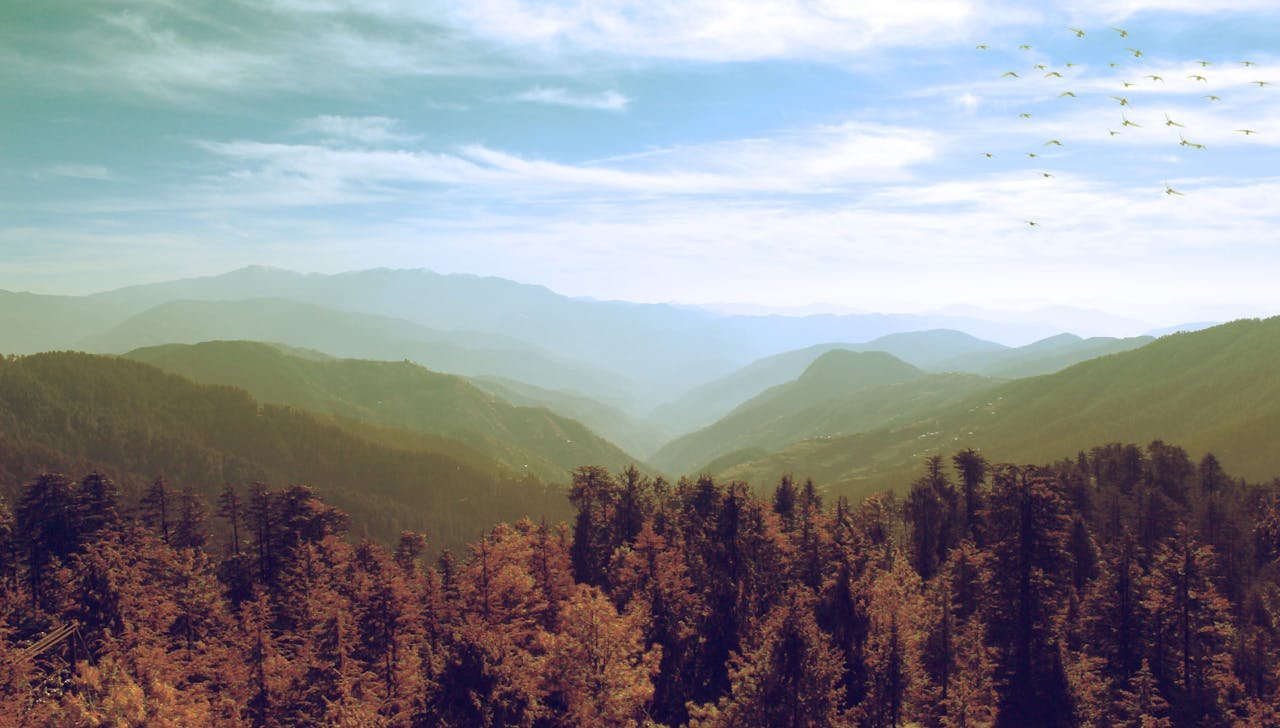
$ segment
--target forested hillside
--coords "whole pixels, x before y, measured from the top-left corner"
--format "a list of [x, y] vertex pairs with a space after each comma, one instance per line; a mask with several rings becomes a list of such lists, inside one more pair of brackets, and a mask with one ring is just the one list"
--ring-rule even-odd
[[199, 383], [227, 385], [242, 388], [260, 401], [455, 438], [508, 468], [512, 472], [532, 474], [547, 482], [563, 482], [575, 466], [587, 462], [621, 470], [636, 460], [583, 425], [541, 408], [517, 407], [484, 392], [460, 377], [434, 372], [407, 361], [388, 362], [348, 359], [319, 360], [292, 355], [268, 344], [242, 341], [219, 341], [187, 346], [172, 345], [134, 350], [125, 356], [171, 371]]
[[980, 448], [994, 458], [1045, 459], [1090, 446], [1092, 442], [1113, 438], [1143, 441], [1162, 439], [1178, 441], [1195, 450], [1215, 452], [1229, 468], [1249, 478], [1264, 479], [1280, 471], [1280, 451], [1274, 445], [1274, 433], [1280, 430], [1280, 379], [1276, 363], [1280, 358], [1280, 317], [1261, 320], [1242, 320], [1199, 331], [1166, 336], [1138, 349], [1082, 362], [1055, 374], [1012, 381], [925, 416], [915, 422], [847, 436], [803, 441], [748, 463], [726, 465], [720, 472], [727, 477], [757, 480], [789, 471], [828, 483], [834, 491], [857, 497], [904, 481], [922, 454], [960, 447]]
[[568, 508], [561, 493], [531, 476], [512, 474], [467, 445], [453, 439], [350, 421], [340, 426], [296, 409], [257, 402], [242, 390], [221, 386], [201, 386], [138, 362], [75, 353], [52, 353], [0, 360], [0, 483], [9, 493], [38, 472], [49, 469], [73, 472], [97, 469], [116, 478], [127, 493], [135, 493], [161, 475], [177, 490], [189, 487], [209, 498], [229, 483], [265, 482], [314, 485], [329, 501], [349, 512], [361, 531], [389, 540], [402, 529], [430, 530], [440, 544], [461, 544], [494, 522], [536, 513], [559, 518]]
[[576, 471], [570, 495], [577, 512], [570, 526], [522, 521], [495, 526], [463, 552], [425, 561], [426, 538], [406, 531], [393, 548], [343, 539], [348, 520], [301, 488], [226, 488], [219, 499], [219, 538], [195, 505], [166, 521], [155, 489], [140, 500], [119, 497], [114, 483], [94, 473], [77, 482], [50, 473], [27, 481], [10, 508], [0, 508], [0, 711], [25, 725], [763, 726], [834, 727], [1276, 726], [1280, 716], [1280, 482], [1253, 486], [1230, 476], [1211, 454], [1194, 459], [1177, 447], [1154, 441], [1147, 448], [1111, 443], [1043, 467], [993, 464], [972, 450], [928, 458], [903, 499], [882, 495], [855, 504], [786, 477], [764, 496], [742, 483], [686, 479], [674, 484], [587, 466]]
[[821, 354], [796, 380], [770, 388], [749, 400], [713, 424], [666, 444], [654, 457], [654, 462], [674, 473], [689, 472], [727, 454], [749, 449], [776, 450], [804, 438], [861, 432], [897, 422], [913, 422], [973, 393], [994, 386], [994, 381], [971, 375], [928, 374], [884, 352], [856, 352], [839, 349]]

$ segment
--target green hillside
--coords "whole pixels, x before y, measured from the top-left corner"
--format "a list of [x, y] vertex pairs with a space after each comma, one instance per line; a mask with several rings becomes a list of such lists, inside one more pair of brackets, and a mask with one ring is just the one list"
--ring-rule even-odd
[[1054, 374], [1008, 382], [943, 409], [916, 422], [838, 438], [804, 440], [763, 458], [725, 468], [724, 476], [766, 482], [787, 471], [830, 484], [837, 491], [855, 495], [908, 482], [923, 456], [971, 447], [984, 451], [992, 460], [1045, 461], [1069, 455], [1103, 441], [1146, 442], [1157, 439], [1180, 443], [1193, 453], [1214, 452], [1228, 469], [1250, 479], [1267, 479], [1280, 471], [1280, 447], [1276, 446], [1280, 425], [1280, 317], [1263, 320], [1242, 320], [1200, 331], [1167, 336], [1136, 350], [1089, 360]]
[[665, 445], [654, 457], [655, 464], [674, 474], [687, 472], [731, 452], [754, 448], [774, 449], [803, 438], [857, 432], [928, 413], [980, 387], [989, 386], [989, 380], [967, 375], [930, 375], [884, 352], [855, 352], [838, 349], [821, 354], [795, 381], [773, 387], [753, 398], [716, 423]]
[[229, 387], [199, 385], [141, 362], [75, 353], [50, 353], [0, 360], [0, 482], [11, 497], [19, 485], [40, 471], [86, 472], [96, 468], [118, 479], [134, 492], [161, 473], [175, 486], [194, 485], [211, 498], [226, 484], [260, 480], [276, 485], [303, 483], [315, 486], [331, 502], [349, 512], [357, 525], [379, 539], [393, 540], [402, 528], [427, 531], [439, 545], [459, 545], [496, 521], [514, 519], [526, 514], [563, 518], [569, 506], [558, 488], [548, 488], [531, 476], [514, 476], [469, 448], [453, 440], [416, 433], [366, 428], [364, 437], [307, 413], [283, 406], [260, 404], [243, 391]]
[[125, 355], [202, 383], [240, 387], [262, 401], [455, 438], [516, 472], [528, 472], [547, 482], [565, 482], [571, 469], [584, 463], [623, 469], [636, 459], [577, 422], [536, 407], [518, 407], [484, 392], [461, 377], [434, 372], [410, 362], [384, 362], [349, 359], [315, 360], [294, 356], [266, 343], [218, 340], [194, 345], [171, 345], [139, 349]]
[[729, 374], [694, 388], [675, 400], [655, 408], [651, 418], [676, 432], [689, 432], [715, 422], [735, 408], [770, 388], [797, 379], [817, 358], [831, 351], [886, 352], [921, 369], [933, 369], [938, 363], [966, 356], [989, 356], [1009, 349], [1003, 346], [957, 331], [941, 329], [884, 335], [866, 343], [825, 343], [787, 351], [759, 359]]

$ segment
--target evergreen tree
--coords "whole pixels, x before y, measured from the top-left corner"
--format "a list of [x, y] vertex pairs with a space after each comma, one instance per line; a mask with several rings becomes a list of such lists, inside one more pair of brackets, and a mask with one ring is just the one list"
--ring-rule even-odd
[[992, 556], [992, 584], [987, 605], [991, 643], [1001, 649], [998, 664], [1001, 692], [998, 726], [1067, 726], [1071, 715], [1068, 692], [1060, 656], [1059, 614], [1067, 606], [1070, 589], [1071, 559], [1067, 548], [1070, 522], [1057, 481], [1032, 468], [997, 467], [985, 517]]
[[985, 480], [988, 464], [984, 456], [970, 448], [953, 455], [952, 461], [955, 469], [960, 477], [962, 510], [961, 511], [960, 538], [970, 538], [977, 544], [982, 545], [980, 514], [983, 508], [983, 494], [981, 488]]
[[195, 489], [190, 486], [186, 486], [179, 497], [178, 510], [178, 520], [174, 525], [171, 544], [176, 548], [202, 549], [208, 537], [205, 529], [206, 513], [206, 506]]
[[764, 726], [783, 728], [821, 728], [851, 724], [839, 710], [840, 659], [813, 618], [814, 598], [807, 590], [792, 589], [763, 623], [754, 646], [732, 660], [729, 694], [715, 705], [702, 706], [692, 711], [690, 725], [698, 728]]
[[143, 523], [160, 533], [165, 544], [170, 543], [170, 508], [171, 492], [163, 476], [156, 478], [143, 494], [139, 507]]

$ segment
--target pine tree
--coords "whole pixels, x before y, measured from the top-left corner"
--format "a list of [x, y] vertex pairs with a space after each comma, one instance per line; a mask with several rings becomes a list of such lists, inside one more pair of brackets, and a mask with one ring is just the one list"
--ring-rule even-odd
[[607, 725], [612, 726], [637, 726], [643, 721], [653, 696], [652, 678], [658, 669], [661, 647], [645, 648], [641, 623], [644, 612], [620, 615], [606, 596], [593, 587], [578, 584], [561, 607], [561, 631], [549, 637], [545, 670], [548, 700], [561, 708], [554, 713], [553, 724], [563, 726]]
[[144, 524], [156, 530], [161, 534], [164, 543], [170, 543], [170, 510], [171, 492], [163, 476], [156, 478], [144, 493], [140, 502], [140, 513]]
[[178, 504], [178, 520], [174, 525], [171, 544], [176, 548], [202, 549], [208, 537], [205, 529], [206, 513], [206, 506], [193, 486], [187, 486], [182, 490]]
[[1070, 589], [1071, 560], [1068, 548], [1069, 520], [1057, 481], [1031, 468], [1023, 469], [1003, 465], [995, 470], [986, 518], [992, 561], [992, 582], [987, 604], [991, 644], [1001, 648], [998, 671], [1002, 690], [998, 726], [1066, 726], [1071, 719], [1068, 691], [1060, 657], [1059, 613], [1067, 606]]
[[97, 535], [100, 531], [117, 527], [119, 523], [119, 492], [115, 483], [95, 470], [82, 480], [76, 493], [77, 508], [84, 537], [89, 538]]
[[868, 591], [868, 634], [865, 655], [867, 679], [866, 700], [859, 706], [864, 725], [874, 728], [896, 728], [917, 717], [923, 707], [936, 702], [938, 697], [923, 665], [925, 642], [924, 626], [932, 620], [923, 597], [921, 579], [903, 558], [897, 558], [888, 570], [875, 574]]
[[231, 530], [231, 539], [232, 553], [240, 555], [240, 526], [244, 514], [242, 501], [232, 484], [227, 483], [219, 496], [219, 501], [218, 515], [226, 519]]
[[970, 448], [953, 455], [952, 462], [960, 478], [962, 489], [961, 498], [962, 508], [961, 513], [960, 538], [969, 538], [979, 545], [983, 543], [980, 517], [983, 507], [983, 496], [981, 488], [985, 480], [988, 464], [983, 455]]
[[1173, 728], [1169, 713], [1169, 704], [1161, 695], [1147, 660], [1143, 659], [1139, 669], [1129, 679], [1124, 689], [1119, 691], [1115, 703], [1115, 711], [1119, 726], [1126, 728]]
[[1229, 723], [1235, 717], [1242, 687], [1231, 670], [1230, 647], [1235, 637], [1235, 627], [1229, 604], [1218, 592], [1210, 577], [1215, 568], [1213, 550], [1199, 543], [1184, 523], [1177, 535], [1161, 543], [1153, 556], [1147, 585], [1141, 607], [1146, 619], [1149, 641], [1147, 653], [1151, 670], [1162, 693], [1172, 706], [1172, 716], [1178, 725]]
[[840, 660], [825, 634], [813, 620], [814, 598], [807, 590], [793, 588], [763, 623], [753, 646], [732, 661], [729, 694], [715, 705], [703, 705], [692, 711], [690, 725], [699, 728], [774, 726], [781, 728], [824, 728], [851, 724], [839, 709]]

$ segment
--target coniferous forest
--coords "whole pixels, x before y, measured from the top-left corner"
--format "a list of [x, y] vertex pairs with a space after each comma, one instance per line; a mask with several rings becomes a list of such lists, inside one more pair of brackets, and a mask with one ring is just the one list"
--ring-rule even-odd
[[1212, 454], [1195, 461], [1182, 448], [1157, 441], [1144, 447], [1111, 443], [1041, 467], [991, 463], [973, 449], [927, 459], [903, 498], [886, 493], [855, 504], [786, 477], [769, 489], [705, 478], [673, 482], [595, 467], [575, 469], [569, 498], [576, 512], [570, 523], [502, 522], [461, 551], [431, 549], [430, 534], [406, 532], [390, 545], [352, 537], [348, 515], [324, 503], [309, 487], [227, 486], [214, 502], [160, 478], [132, 499], [98, 472], [75, 480], [51, 472], [32, 479], [0, 514], [0, 720], [19, 725], [657, 726], [1280, 726], [1280, 484], [1248, 484], [1224, 471]]

